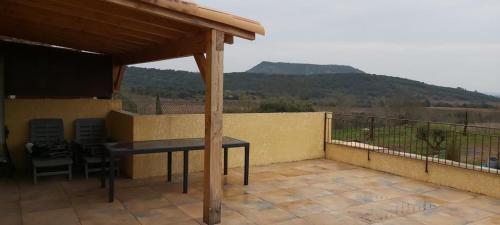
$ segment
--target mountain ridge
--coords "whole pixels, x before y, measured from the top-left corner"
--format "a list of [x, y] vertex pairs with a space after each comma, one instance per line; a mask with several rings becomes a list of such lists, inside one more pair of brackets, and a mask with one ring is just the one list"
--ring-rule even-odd
[[366, 73], [363, 71], [358, 69], [351, 66], [345, 65], [339, 65], [333, 64], [323, 65], [315, 64], [297, 63], [275, 62], [263, 61], [245, 72], [250, 73], [270, 74], [293, 75], [304, 75], [327, 74], [354, 73]]
[[[500, 104], [500, 98], [459, 88], [443, 87], [403, 78], [363, 73], [324, 74], [302, 75], [292, 75], [240, 72], [225, 74], [224, 85], [226, 99], [238, 100], [243, 95], [249, 96], [253, 99], [288, 98], [307, 100], [320, 104], [333, 105], [348, 105], [367, 107], [406, 103], [430, 106], [483, 107], [493, 107], [488, 103]], [[123, 81], [124, 89], [140, 94], [153, 95], [160, 95], [166, 98], [195, 99], [203, 99], [203, 84], [200, 74], [186, 71], [163, 70], [134, 67], [129, 67]]]

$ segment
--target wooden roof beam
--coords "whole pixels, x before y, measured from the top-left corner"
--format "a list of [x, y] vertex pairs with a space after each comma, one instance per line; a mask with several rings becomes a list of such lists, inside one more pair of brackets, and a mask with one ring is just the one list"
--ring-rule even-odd
[[247, 31], [234, 27], [229, 26], [224, 24], [208, 20], [203, 19], [190, 15], [185, 14], [178, 12], [154, 5], [144, 2], [140, 2], [128, 0], [102, 0], [106, 2], [112, 3], [119, 6], [131, 8], [137, 10], [153, 15], [164, 18], [183, 23], [193, 26], [196, 26], [207, 29], [206, 28], [218, 30], [228, 34], [250, 40], [255, 40], [255, 33]]
[[146, 62], [163, 60], [184, 57], [191, 56], [195, 54], [203, 54], [205, 51], [205, 39], [204, 35], [200, 35], [192, 38], [187, 38], [157, 46], [147, 49], [140, 50], [136, 52], [129, 52], [121, 55], [117, 55], [116, 58], [117, 62], [125, 65], [142, 63]]

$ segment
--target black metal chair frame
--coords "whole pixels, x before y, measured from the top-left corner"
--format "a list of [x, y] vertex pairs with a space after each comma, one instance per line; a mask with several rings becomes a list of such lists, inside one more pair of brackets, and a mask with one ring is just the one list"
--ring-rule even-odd
[[[64, 128], [62, 119], [34, 119], [29, 122], [29, 143], [50, 143], [64, 141]], [[37, 182], [37, 178], [43, 176], [64, 175], [68, 175], [68, 180], [72, 180], [72, 169], [73, 161], [71, 157], [60, 158], [56, 159], [50, 159], [31, 157], [31, 159], [33, 170], [33, 183], [36, 184]], [[40, 168], [44, 170], [50, 169], [51, 171], [39, 172]]]
[[[96, 152], [100, 151], [101, 155], [105, 153], [105, 149], [104, 145], [108, 139], [106, 135], [106, 131], [105, 120], [101, 118], [84, 118], [75, 120], [75, 139], [74, 143], [77, 147], [76, 156], [77, 162], [82, 162], [84, 171], [85, 178], [88, 179], [90, 173], [97, 172], [101, 171], [101, 159], [100, 155], [96, 155], [88, 154], [88, 152]], [[116, 167], [116, 173], [118, 177], [120, 173], [119, 167]], [[109, 157], [105, 160], [109, 163]], [[117, 158], [115, 161], [119, 161]]]
[[7, 141], [9, 135], [9, 131], [7, 127], [5, 127], [5, 137], [3, 145], [3, 150], [4, 152], [2, 158], [0, 158], [0, 164], [5, 165], [8, 169], [10, 173], [14, 172], [16, 169], [16, 168], [13, 162], [8, 148]]

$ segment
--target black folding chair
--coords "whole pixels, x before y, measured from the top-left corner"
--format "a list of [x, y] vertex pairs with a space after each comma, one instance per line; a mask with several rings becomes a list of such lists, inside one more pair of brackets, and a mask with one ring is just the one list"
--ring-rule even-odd
[[[89, 173], [96, 172], [100, 171], [101, 156], [105, 153], [104, 143], [106, 143], [108, 139], [106, 135], [106, 128], [104, 119], [96, 118], [87, 118], [85, 119], [79, 119], [75, 120], [75, 144], [78, 150], [76, 154], [79, 162], [80, 161], [83, 163], [84, 171], [86, 179], [88, 179]], [[119, 166], [116, 167], [116, 172], [119, 177]], [[109, 158], [106, 158], [106, 162], [109, 163]], [[118, 159], [114, 161], [117, 163]]]
[[[34, 119], [29, 122], [29, 141], [34, 148], [37, 145], [50, 145], [54, 143], [59, 143], [64, 142], [64, 128], [62, 119]], [[37, 178], [41, 176], [63, 175], [67, 175], [70, 181], [72, 178], [72, 167], [73, 161], [71, 156], [67, 156], [58, 158], [51, 158], [32, 156], [33, 150], [27, 147], [27, 149], [31, 156], [31, 160], [33, 168], [33, 182], [37, 184]], [[47, 170], [51, 170], [41, 172], [40, 169]]]
[[13, 162], [8, 148], [7, 141], [9, 135], [9, 131], [7, 127], [5, 127], [5, 137], [3, 145], [3, 155], [0, 155], [0, 164], [3, 166], [7, 167], [10, 171], [11, 173], [15, 171], [15, 166]]

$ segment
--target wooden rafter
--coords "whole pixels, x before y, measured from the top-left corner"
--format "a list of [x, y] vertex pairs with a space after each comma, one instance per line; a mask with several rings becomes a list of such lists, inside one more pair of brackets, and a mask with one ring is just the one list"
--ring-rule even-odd
[[193, 32], [197, 32], [200, 28], [187, 24], [180, 24], [170, 20], [139, 10], [133, 7], [123, 7], [110, 2], [99, 0], [76, 1], [72, 0], [64, 1], [52, 0], [48, 0], [50, 3], [55, 1], [67, 7], [73, 7], [73, 8], [85, 10], [85, 12], [89, 12], [98, 13], [92, 15], [107, 15], [103, 17], [99, 16], [98, 18], [103, 18], [108, 19], [108, 15], [117, 25], [129, 26], [130, 23], [135, 24], [140, 24], [141, 28], [145, 28], [153, 32], [166, 32], [170, 34], [174, 33], [176, 34], [185, 35]]
[[88, 23], [84, 23], [80, 20], [76, 18], [63, 16], [59, 13], [38, 13], [41, 11], [33, 11], [28, 7], [23, 7], [22, 10], [16, 10], [16, 8], [10, 8], [4, 9], [0, 12], [0, 16], [8, 19], [21, 21], [26, 23], [35, 24], [39, 26], [50, 27], [54, 29], [62, 30], [68, 33], [79, 34], [85, 34], [106, 39], [112, 40], [116, 42], [125, 43], [134, 46], [143, 46], [155, 44], [159, 44], [166, 41], [168, 39], [159, 40], [146, 37], [142, 37], [135, 35], [132, 33], [127, 33], [120, 30], [113, 26], [96, 26]]
[[164, 36], [160, 36], [143, 32], [137, 29], [131, 29], [128, 27], [121, 27], [109, 22], [105, 19], [80, 17], [77, 12], [69, 11], [65, 8], [61, 7], [59, 8], [48, 7], [44, 4], [26, 4], [29, 2], [21, 1], [10, 2], [10, 0], [0, 14], [8, 14], [12, 16], [19, 16], [31, 21], [35, 21], [36, 22], [42, 20], [56, 24], [60, 27], [76, 32], [80, 31], [74, 29], [77, 27], [82, 30], [92, 30], [96, 33], [108, 36], [115, 37], [125, 40], [133, 40], [141, 42], [159, 44], [174, 39], [179, 37], [174, 35]]
[[198, 53], [205, 53], [205, 37], [202, 35], [200, 35], [192, 38], [187, 38], [173, 42], [165, 43], [165, 45], [160, 46], [156, 46], [152, 48], [147, 49], [143, 49], [136, 52], [131, 52], [116, 56], [118, 62], [125, 65], [132, 64], [161, 60], [184, 57], [191, 56]]
[[[130, 46], [126, 46], [121, 43], [118, 43], [107, 40], [100, 39], [93, 36], [87, 36], [83, 34], [78, 35], [74, 34], [67, 34], [57, 30], [52, 30], [48, 31], [32, 24], [28, 24], [17, 21], [9, 22], [5, 20], [0, 20], [0, 30], [3, 35], [20, 39], [53, 45], [66, 47], [80, 50], [84, 50], [106, 54], [118, 54], [134, 49]], [[85, 41], [77, 42], [72, 41], [72, 39], [85, 39]], [[17, 27], [22, 27], [26, 29], [17, 29]]]
[[111, 14], [109, 11], [109, 6], [102, 2], [94, 7], [92, 4], [87, 4], [92, 1], [67, 1], [45, 0], [43, 4], [37, 4], [31, 1], [15, 1], [19, 4], [29, 5], [42, 8], [48, 11], [66, 13], [74, 17], [99, 24], [112, 25], [118, 28], [130, 30], [132, 32], [159, 37], [174, 38], [180, 35], [187, 35], [194, 30], [194, 27], [185, 26], [181, 27], [165, 23], [160, 20], [149, 17], [146, 18], [144, 15], [136, 15], [137, 13], [120, 10], [113, 9]]

